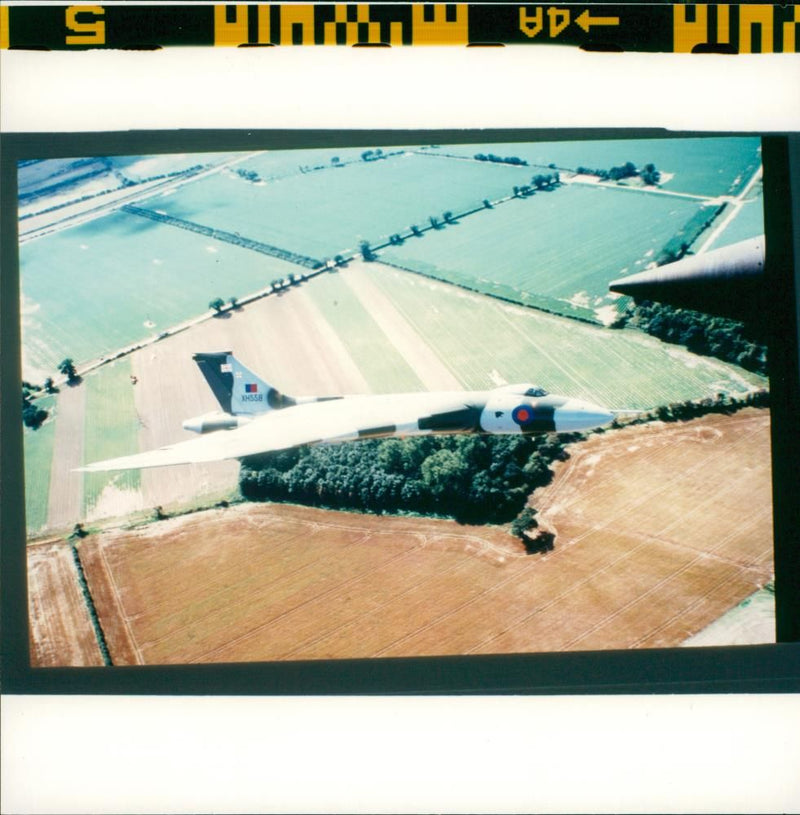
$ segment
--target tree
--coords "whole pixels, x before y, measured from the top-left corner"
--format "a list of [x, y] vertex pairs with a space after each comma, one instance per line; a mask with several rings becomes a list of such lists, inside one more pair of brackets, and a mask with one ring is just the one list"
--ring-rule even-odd
[[537, 511], [534, 507], [526, 506], [518, 516], [514, 520], [511, 525], [511, 531], [514, 536], [518, 537], [522, 537], [527, 530], [537, 527], [538, 523], [535, 518]]
[[215, 310], [217, 314], [220, 314], [225, 304], [223, 299], [219, 297], [209, 302], [209, 308]]
[[361, 254], [364, 261], [372, 262], [376, 257], [375, 253], [370, 246], [369, 242], [365, 240], [362, 240], [359, 245]]
[[71, 358], [65, 358], [58, 366], [59, 372], [66, 376], [68, 384], [71, 384], [78, 380], [76, 369]]
[[57, 387], [56, 389], [54, 385], [54, 381], [52, 377], [46, 377], [44, 384], [44, 388], [47, 393], [52, 394], [57, 392]]
[[24, 425], [32, 429], [38, 429], [47, 417], [49, 412], [25, 400], [23, 400], [22, 416]]
[[644, 167], [640, 174], [640, 176], [646, 185], [657, 185], [660, 180], [661, 174], [652, 163], [648, 163]]
[[447, 493], [459, 495], [468, 487], [469, 477], [469, 471], [463, 459], [456, 453], [447, 449], [441, 449], [429, 457], [422, 463], [421, 470], [423, 482], [430, 488], [432, 495], [436, 498]]
[[238, 304], [238, 298], [235, 296], [233, 296], [229, 298], [229, 303], [231, 308], [233, 309], [237, 308]]

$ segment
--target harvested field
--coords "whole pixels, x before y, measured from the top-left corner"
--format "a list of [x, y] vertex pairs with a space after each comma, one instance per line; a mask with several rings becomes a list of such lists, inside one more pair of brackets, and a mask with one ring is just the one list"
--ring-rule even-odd
[[154, 664], [430, 655], [677, 646], [763, 586], [772, 575], [768, 412], [749, 409], [732, 416], [712, 416], [683, 424], [634, 427], [599, 435], [576, 447], [550, 487], [535, 495], [541, 524], [558, 530], [553, 552], [528, 556], [503, 527], [467, 527], [442, 520], [370, 516], [283, 505], [240, 505], [87, 538], [81, 545], [81, 557], [114, 663]]
[[100, 666], [103, 662], [79, 583], [70, 545], [62, 541], [29, 546], [27, 552], [27, 564], [31, 662], [32, 667], [75, 666]]
[[[566, 559], [583, 558], [586, 552], [596, 552], [596, 565], [585, 577], [585, 595], [593, 598], [594, 610], [578, 600], [574, 589], [559, 599], [574, 630], [563, 648], [670, 647], [696, 633], [771, 580], [773, 565], [769, 412], [748, 408], [732, 416], [709, 416], [684, 423], [644, 425], [596, 436], [576, 448], [551, 485], [533, 494], [541, 525], [556, 532], [556, 554]], [[577, 622], [578, 608], [595, 620], [588, 629]]]
[[72, 470], [83, 465], [85, 408], [86, 390], [81, 384], [73, 387], [63, 386], [57, 398], [57, 417], [55, 425], [50, 478], [48, 513], [48, 527], [59, 528], [72, 524], [81, 519], [83, 512], [83, 475]]

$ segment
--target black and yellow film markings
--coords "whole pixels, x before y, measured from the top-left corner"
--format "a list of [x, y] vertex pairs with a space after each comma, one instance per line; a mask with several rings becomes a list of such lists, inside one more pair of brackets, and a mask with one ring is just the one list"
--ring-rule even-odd
[[606, 26], [620, 26], [620, 16], [602, 15], [592, 14], [588, 8], [578, 11], [574, 8], [550, 6], [522, 6], [519, 10], [519, 21], [520, 29], [525, 36], [532, 39], [542, 35], [550, 39], [554, 39], [560, 36], [571, 24], [575, 24], [586, 33], [591, 33], [593, 27]]
[[104, 16], [106, 12], [102, 6], [91, 5], [93, 6], [70, 6], [66, 8], [65, 21], [67, 31], [66, 40], [66, 45], [106, 45], [106, 32]]
[[378, 6], [366, 4], [352, 4], [308, 5], [292, 4], [252, 6], [241, 4], [214, 5], [214, 46], [270, 45], [465, 45], [469, 43], [468, 23], [469, 7], [464, 4], [427, 3], [407, 6]]
[[10, 44], [9, 23], [9, 7], [0, 5], [0, 49], [8, 49]]
[[169, 47], [174, 45], [239, 47], [248, 46], [371, 45], [398, 46], [506, 44], [558, 44], [595, 50], [754, 53], [797, 52], [799, 43], [800, 6], [785, 4], [626, 3], [622, 4], [565, 3], [462, 3], [452, 2], [322, 3], [142, 4], [0, 5], [0, 48], [72, 49]]
[[689, 53], [705, 48], [712, 50], [728, 50], [738, 53], [793, 53], [797, 51], [800, 7], [747, 4], [692, 4], [674, 6], [674, 52], [679, 53]]

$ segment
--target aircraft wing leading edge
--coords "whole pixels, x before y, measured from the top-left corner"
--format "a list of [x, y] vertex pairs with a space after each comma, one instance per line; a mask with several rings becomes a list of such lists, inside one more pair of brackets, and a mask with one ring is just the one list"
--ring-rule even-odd
[[[466, 404], [464, 394], [452, 393], [433, 394], [420, 393], [386, 396], [354, 396], [342, 400], [301, 404], [284, 411], [274, 411], [254, 419], [250, 423], [232, 430], [221, 430], [202, 437], [180, 442], [151, 451], [93, 463], [77, 469], [86, 472], [139, 469], [182, 464], [194, 464], [243, 458], [309, 444], [425, 432], [427, 420], [432, 429], [446, 430], [469, 429], [469, 424], [476, 423], [482, 406]], [[434, 428], [431, 418], [440, 419], [440, 427]], [[449, 422], [450, 426], [441, 428], [441, 422]]]

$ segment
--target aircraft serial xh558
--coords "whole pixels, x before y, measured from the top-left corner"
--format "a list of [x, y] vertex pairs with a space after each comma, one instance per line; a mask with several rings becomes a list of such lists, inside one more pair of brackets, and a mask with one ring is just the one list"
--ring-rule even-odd
[[584, 401], [550, 394], [530, 384], [510, 385], [484, 391], [402, 393], [404, 394], [291, 398], [257, 377], [228, 352], [194, 354], [194, 358], [223, 410], [184, 420], [183, 427], [202, 436], [139, 454], [92, 463], [80, 470], [99, 471], [133, 469], [237, 459], [309, 444], [334, 443], [370, 438], [455, 433], [519, 434], [581, 431], [604, 425], [613, 420], [610, 410]]

